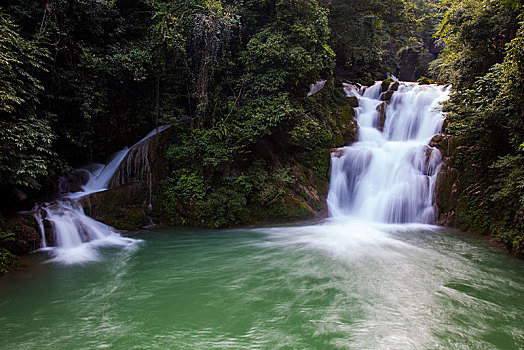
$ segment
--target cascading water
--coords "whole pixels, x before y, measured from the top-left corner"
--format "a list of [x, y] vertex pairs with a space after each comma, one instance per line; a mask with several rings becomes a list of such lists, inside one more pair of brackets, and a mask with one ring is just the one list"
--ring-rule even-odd
[[390, 104], [381, 100], [381, 81], [370, 87], [360, 90], [355, 87], [348, 87], [346, 91], [350, 96], [356, 96], [359, 100], [359, 107], [355, 110], [359, 129], [358, 141], [352, 145], [339, 149], [332, 157], [331, 183], [328, 198], [328, 206], [331, 217], [352, 216], [365, 221], [388, 223], [432, 223], [434, 219], [433, 200], [433, 188], [441, 161], [441, 153], [428, 145], [432, 137], [441, 132], [444, 116], [439, 110], [440, 104], [448, 98], [450, 88], [433, 85], [418, 85], [414, 83], [401, 83], [397, 91], [392, 96]]
[[[168, 128], [170, 126], [161, 126], [150, 133], [130, 148], [126, 148], [116, 153], [107, 165], [99, 164], [94, 164], [82, 169], [78, 169], [72, 180], [78, 184], [71, 183], [71, 179], [62, 179], [59, 188], [64, 194], [52, 203], [47, 203], [36, 209], [34, 215], [38, 223], [42, 236], [42, 248], [53, 252], [56, 261], [67, 263], [73, 263], [91, 261], [97, 259], [96, 247], [106, 245], [129, 245], [137, 240], [122, 237], [111, 227], [86, 216], [83, 209], [78, 200], [86, 195], [108, 189], [112, 180], [129, 152], [135, 152], [139, 149], [141, 154], [148, 151], [141, 147], [145, 144], [149, 145], [150, 138], [160, 132]], [[54, 239], [54, 247], [47, 247], [43, 221], [44, 219], [49, 221], [53, 229]], [[148, 170], [149, 172], [149, 163], [147, 159]], [[71, 190], [77, 188], [76, 192]]]

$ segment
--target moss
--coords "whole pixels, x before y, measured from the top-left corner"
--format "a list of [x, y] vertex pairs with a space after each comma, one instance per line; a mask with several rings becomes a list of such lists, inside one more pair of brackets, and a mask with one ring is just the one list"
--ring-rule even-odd
[[334, 133], [336, 140], [336, 146], [343, 146], [351, 143], [356, 141], [358, 133], [358, 126], [355, 119], [355, 112], [354, 108], [349, 105], [343, 105], [341, 106], [336, 106], [334, 111], [336, 126], [336, 133]]
[[433, 81], [429, 78], [425, 77], [421, 77], [416, 81], [421, 85], [426, 85], [433, 84]]
[[349, 96], [348, 98], [347, 96], [348, 102], [348, 103], [350, 106], [355, 108], [359, 106], [359, 102], [357, 97], [355, 96]]
[[10, 251], [5, 248], [0, 248], [0, 275], [3, 275], [9, 272], [17, 260], [16, 256], [11, 253]]
[[381, 94], [381, 100], [386, 101], [390, 101], [395, 91], [391, 90], [387, 91], [385, 93]]
[[143, 183], [137, 182], [117, 188], [92, 194], [86, 197], [82, 198], [81, 203], [87, 215], [92, 217], [97, 220], [121, 230], [135, 230], [140, 228], [149, 223], [148, 215], [148, 190]]
[[381, 88], [381, 92], [385, 92], [388, 91], [391, 84], [395, 82], [394, 81], [392, 78], [388, 78], [383, 81], [382, 80]]
[[135, 230], [142, 227], [147, 223], [146, 214], [142, 208], [134, 207], [118, 207], [120, 208], [115, 208], [105, 216], [101, 220], [107, 224], [120, 230]]

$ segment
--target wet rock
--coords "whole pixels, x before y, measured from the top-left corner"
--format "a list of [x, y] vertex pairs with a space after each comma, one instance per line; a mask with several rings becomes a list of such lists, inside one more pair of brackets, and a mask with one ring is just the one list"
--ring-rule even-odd
[[355, 112], [354, 108], [349, 105], [343, 106], [338, 106], [335, 111], [336, 115], [337, 128], [339, 133], [340, 142], [337, 142], [338, 146], [342, 146], [350, 144], [356, 141], [358, 137], [358, 127], [357, 123], [355, 119]]
[[381, 92], [385, 92], [389, 90], [390, 86], [394, 81], [392, 78], [388, 78], [384, 80], [381, 85]]
[[91, 194], [80, 199], [80, 203], [83, 207], [86, 214], [96, 220], [111, 226], [119, 230], [136, 230], [146, 225], [150, 224], [149, 215], [149, 189], [143, 182], [135, 182], [116, 188]]
[[381, 94], [380, 99], [383, 101], [390, 101], [395, 91], [391, 90], [389, 90]]
[[331, 154], [331, 157], [338, 158], [342, 157], [344, 154], [345, 153], [343, 148], [334, 148], [330, 150]]
[[357, 97], [355, 96], [349, 96], [348, 98], [348, 102], [350, 106], [355, 108], [359, 106], [359, 102]]
[[398, 91], [398, 90], [400, 83], [397, 81], [396, 81], [392, 83], [389, 89], [392, 91]]
[[86, 184], [89, 178], [88, 174], [85, 170], [81, 169], [77, 169], [74, 173], [64, 176], [60, 177], [58, 187], [59, 193], [65, 193], [82, 191], [82, 186]]
[[13, 253], [18, 255], [28, 253], [39, 249], [41, 245], [41, 237], [36, 220], [30, 213], [26, 214], [21, 214], [5, 218], [4, 221], [4, 226], [2, 227], [2, 231], [10, 231], [14, 233], [15, 237], [14, 241], [7, 244], [7, 249]]
[[458, 145], [460, 144], [460, 140], [457, 136], [444, 134], [436, 135], [431, 139], [429, 144], [431, 148], [432, 147], [439, 149], [443, 157], [448, 157], [452, 155], [453, 150], [457, 149]]
[[377, 120], [376, 128], [381, 132], [383, 131], [386, 120], [386, 116], [387, 102], [383, 102], [377, 106], [377, 111], [379, 116]]
[[449, 165], [449, 159], [442, 164], [438, 174], [435, 186], [436, 201], [435, 201], [437, 216], [437, 223], [443, 225], [450, 226], [454, 225], [456, 221], [455, 210], [457, 206], [459, 198], [459, 171]]
[[421, 77], [416, 81], [421, 85], [426, 85], [433, 84], [433, 81], [430, 79], [426, 77]]

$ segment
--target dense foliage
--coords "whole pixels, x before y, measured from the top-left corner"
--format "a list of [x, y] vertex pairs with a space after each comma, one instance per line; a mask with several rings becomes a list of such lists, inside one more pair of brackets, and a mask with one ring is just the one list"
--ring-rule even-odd
[[[449, 112], [446, 131], [460, 137], [460, 146], [454, 154], [454, 164], [461, 172], [461, 197], [457, 209], [457, 218], [462, 228], [493, 235], [511, 249], [520, 253], [524, 252], [524, 63], [524, 30], [522, 21], [518, 30], [514, 29], [518, 14], [523, 11], [519, 2], [505, 1], [453, 2], [441, 27], [440, 35], [446, 35], [447, 46], [438, 62], [440, 73], [448, 76], [460, 88], [453, 95], [446, 108]], [[472, 12], [471, 6], [477, 10]]]
[[427, 74], [427, 60], [431, 61], [435, 52], [432, 36], [436, 23], [435, 10], [435, 1], [426, 0], [406, 1], [373, 1], [365, 0], [355, 1], [333, 0], [330, 3], [331, 14], [329, 19], [332, 30], [331, 44], [336, 54], [337, 68], [337, 73], [367, 84], [374, 80], [383, 79], [389, 74], [401, 75], [401, 79], [414, 80], [421, 75]]
[[44, 61], [48, 56], [47, 51], [39, 46], [38, 41], [25, 40], [20, 35], [10, 16], [0, 14], [0, 140], [0, 184], [5, 185], [38, 186], [35, 179], [48, 174], [46, 165], [54, 155], [51, 146], [53, 139], [48, 117], [37, 109], [39, 92], [44, 89], [39, 80], [34, 76], [36, 72], [43, 70]]
[[[457, 90], [447, 108], [450, 112], [447, 131], [461, 136], [468, 151], [455, 158], [466, 175], [464, 194], [480, 186], [484, 194], [469, 202], [463, 212], [463, 221], [482, 223], [484, 231], [498, 230], [504, 242], [520, 242], [522, 209], [522, 31], [518, 30], [522, 3], [517, 0], [353, 0], [93, 0], [4, 0], [0, 9], [0, 182], [3, 212], [23, 208], [12, 205], [13, 200], [53, 193], [57, 176], [83, 163], [106, 160], [115, 151], [138, 140], [153, 127], [162, 124], [173, 124], [166, 146], [164, 177], [154, 188], [155, 199], [163, 209], [164, 220], [178, 224], [221, 226], [270, 218], [306, 217], [307, 206], [320, 206], [318, 194], [308, 192], [307, 188], [325, 189], [328, 178], [329, 149], [352, 139], [352, 109], [339, 90], [343, 79], [367, 84], [391, 74], [413, 81], [426, 74], [437, 80], [453, 83]], [[307, 98], [309, 84], [326, 79], [326, 87], [319, 93]], [[482, 216], [475, 216], [473, 210], [484, 210]]]
[[[44, 185], [40, 193], [52, 194], [55, 189], [51, 185], [59, 174], [83, 163], [106, 160], [111, 153], [137, 140], [149, 129], [163, 123], [177, 124], [167, 155], [172, 177], [166, 183], [166, 192], [173, 193], [183, 174], [191, 174], [204, 181], [206, 190], [200, 197], [206, 200], [223, 185], [231, 192], [237, 177], [264, 172], [266, 182], [249, 188], [267, 188], [267, 182], [275, 182], [270, 171], [282, 168], [275, 153], [284, 154], [289, 151], [296, 155], [295, 160], [321, 177], [327, 177], [326, 150], [340, 142], [340, 136], [334, 136], [337, 126], [327, 105], [336, 106], [333, 84], [333, 68], [343, 76], [367, 81], [398, 72], [400, 60], [396, 53], [403, 45], [416, 43], [417, 22], [413, 2], [403, 0], [347, 2], [336, 1], [300, 0], [235, 1], [231, 0], [127, 0], [107, 1], [55, 0], [44, 2], [29, 0], [7, 0], [2, 5], [2, 67], [0, 85], [2, 92], [2, 150], [0, 182], [5, 192], [17, 194], [5, 197], [4, 210], [15, 197], [24, 198], [22, 191], [33, 195]], [[329, 96], [306, 98], [309, 84], [321, 79], [329, 80], [326, 90]], [[258, 191], [253, 189], [251, 194], [236, 194], [241, 204]], [[199, 186], [192, 187], [188, 181], [189, 190], [199, 193]], [[180, 198], [165, 198], [168, 204]]]
[[505, 53], [505, 45], [515, 37], [518, 26], [518, 14], [522, 5], [520, 0], [470, 0], [466, 1], [442, 0], [441, 9], [443, 13], [443, 18], [438, 27], [436, 34], [444, 48], [438, 59], [432, 63], [433, 73], [438, 80], [451, 82], [458, 88], [469, 88], [473, 83], [475, 78], [486, 73], [491, 66], [502, 61]]

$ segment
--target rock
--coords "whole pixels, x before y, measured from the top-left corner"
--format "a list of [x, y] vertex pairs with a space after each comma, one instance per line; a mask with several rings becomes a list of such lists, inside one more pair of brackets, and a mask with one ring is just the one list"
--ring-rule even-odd
[[348, 98], [348, 102], [350, 106], [355, 108], [359, 106], [359, 102], [357, 97], [355, 96], [349, 96]]
[[437, 215], [437, 222], [438, 224], [450, 226], [455, 224], [456, 219], [455, 214], [455, 209], [458, 203], [459, 197], [459, 174], [458, 170], [448, 165], [449, 159], [442, 164], [442, 165], [437, 176], [435, 187], [436, 198], [435, 203]]
[[383, 102], [377, 106], [377, 111], [379, 115], [379, 117], [377, 120], [376, 128], [380, 131], [382, 132], [383, 131], [386, 119], [386, 116], [387, 102]]
[[433, 81], [430, 79], [426, 77], [421, 77], [416, 81], [421, 85], [426, 85], [433, 84]]
[[388, 78], [384, 80], [381, 85], [381, 92], [384, 92], [388, 91], [390, 86], [394, 81], [392, 78]]
[[15, 240], [6, 244], [8, 250], [17, 255], [33, 252], [41, 247], [41, 235], [38, 229], [38, 225], [35, 218], [31, 214], [27, 214], [21, 214], [5, 218], [4, 221], [4, 226], [2, 227], [2, 231], [12, 231], [15, 235]]
[[310, 85], [310, 90], [307, 95], [308, 97], [313, 95], [323, 89], [327, 81], [328, 80], [320, 80], [315, 83]]
[[150, 224], [148, 203], [149, 195], [149, 188], [142, 182], [135, 182], [104, 191], [91, 194], [80, 199], [80, 203], [83, 207], [86, 214], [96, 220], [111, 226], [119, 230], [136, 230], [146, 225]]
[[430, 147], [434, 147], [440, 150], [443, 157], [449, 157], [458, 146], [460, 143], [460, 138], [456, 136], [452, 135], [444, 134], [434, 135], [429, 144]]
[[393, 82], [389, 89], [393, 91], [398, 91], [398, 90], [400, 83], [398, 81], [394, 81], [396, 82]]
[[382, 93], [380, 97], [382, 101], [390, 101], [392, 97], [392, 96], [395, 91], [391, 90], [385, 91], [387, 92]]
[[86, 170], [81, 169], [77, 169], [74, 173], [63, 176], [59, 179], [58, 189], [60, 193], [65, 193], [82, 191], [82, 186], [86, 184], [89, 179], [89, 176]]
[[337, 132], [336, 145], [341, 147], [352, 143], [356, 141], [358, 137], [358, 127], [357, 123], [355, 119], [355, 112], [354, 108], [349, 105], [344, 105], [342, 106], [337, 106], [334, 112], [335, 116], [336, 126]]
[[334, 148], [330, 150], [331, 154], [331, 157], [335, 158], [339, 158], [344, 155], [345, 152], [344, 152], [343, 148]]

